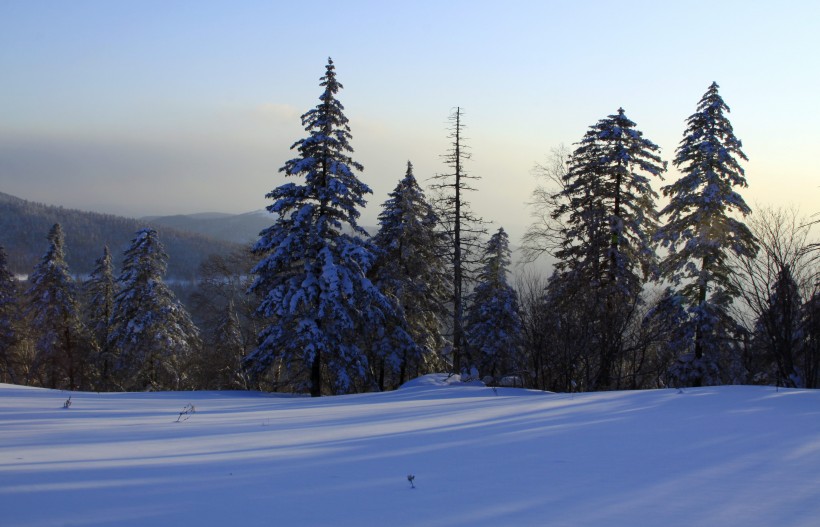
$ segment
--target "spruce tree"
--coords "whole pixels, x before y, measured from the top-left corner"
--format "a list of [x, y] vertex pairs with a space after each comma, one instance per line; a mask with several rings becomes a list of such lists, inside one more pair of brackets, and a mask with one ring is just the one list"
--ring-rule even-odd
[[373, 191], [355, 175], [364, 168], [351, 158], [351, 132], [342, 105], [336, 97], [342, 86], [337, 80], [333, 61], [328, 59], [325, 75], [320, 78], [323, 89], [318, 106], [302, 115], [302, 123], [308, 135], [291, 146], [299, 153], [279, 170], [287, 176], [303, 178], [301, 182], [283, 184], [266, 195], [274, 202], [266, 208], [275, 216], [274, 224], [262, 232], [253, 250], [261, 258], [253, 271], [257, 277], [250, 289], [262, 297], [257, 313], [270, 322], [260, 333], [258, 347], [245, 359], [248, 370], [258, 379], [277, 361], [296, 376], [303, 372], [309, 375], [311, 396], [321, 396], [325, 369], [330, 372], [333, 388], [336, 393], [348, 392], [359, 383], [367, 383], [368, 367], [365, 340], [384, 330], [384, 321], [393, 316], [393, 305], [366, 276], [376, 257], [366, 232], [358, 225], [359, 211], [366, 203], [365, 196]]
[[444, 346], [443, 332], [450, 290], [446, 252], [446, 236], [438, 229], [440, 220], [414, 177], [412, 165], [408, 160], [406, 174], [382, 206], [383, 210], [379, 215], [380, 227], [372, 241], [379, 251], [372, 274], [374, 282], [388, 296], [395, 298], [407, 324], [407, 330], [417, 345], [410, 348], [398, 348], [388, 339], [381, 341], [387, 346], [379, 352], [382, 362], [393, 365], [398, 385], [406, 381], [409, 370], [417, 375], [437, 366], [437, 354]]
[[111, 331], [108, 343], [116, 357], [115, 375], [123, 389], [133, 391], [183, 388], [186, 380], [185, 364], [199, 344], [198, 332], [188, 313], [163, 280], [166, 270], [167, 256], [155, 230], [148, 228], [138, 231], [124, 255], [121, 272], [117, 280], [118, 290], [114, 299]]
[[76, 389], [85, 386], [89, 379], [88, 361], [85, 355], [86, 345], [75, 283], [71, 276], [65, 259], [64, 236], [61, 225], [57, 222], [48, 233], [49, 248], [29, 277], [30, 284], [27, 294], [29, 299], [28, 308], [31, 319], [31, 327], [36, 339], [36, 348], [32, 373], [41, 375], [41, 383], [51, 388]]
[[646, 279], [656, 275], [657, 259], [652, 238], [659, 222], [655, 203], [656, 195], [650, 184], [651, 177], [662, 177], [665, 165], [657, 154], [659, 147], [644, 137], [633, 122], [626, 117], [623, 108], [617, 114], [611, 115], [591, 127], [571, 155], [563, 187], [556, 197], [560, 202], [552, 216], [561, 227], [562, 242], [555, 255], [558, 259], [555, 276], [551, 281], [550, 288], [563, 290], [560, 295], [552, 295], [556, 300], [574, 298], [565, 308], [576, 312], [580, 307], [584, 313], [581, 325], [591, 324], [591, 349], [597, 350], [598, 372], [592, 386], [601, 389], [611, 387], [612, 370], [625, 343], [624, 337]]
[[209, 345], [201, 356], [198, 366], [201, 376], [200, 385], [209, 389], [248, 389], [248, 383], [242, 368], [242, 361], [244, 354], [244, 345], [242, 337], [240, 324], [233, 301], [229, 300], [225, 306], [217, 325], [213, 330], [209, 340]]
[[739, 293], [731, 278], [733, 272], [728, 259], [731, 252], [738, 256], [753, 256], [757, 251], [757, 241], [749, 229], [737, 216], [746, 217], [751, 211], [735, 188], [748, 186], [740, 161], [747, 158], [727, 116], [730, 110], [718, 93], [718, 85], [713, 82], [698, 104], [696, 112], [687, 119], [687, 127], [673, 161], [682, 176], [672, 184], [661, 188], [663, 195], [669, 198], [669, 203], [660, 213], [667, 217], [665, 225], [659, 230], [657, 238], [669, 253], [662, 265], [664, 277], [675, 285], [678, 293], [684, 297], [690, 317], [687, 324], [691, 335], [691, 354], [681, 358], [689, 370], [687, 382], [697, 385], [718, 380], [704, 376], [704, 372], [714, 370], [716, 355], [736, 331], [736, 325], [728, 311], [730, 304]]
[[110, 390], [113, 386], [111, 377], [114, 364], [114, 358], [109, 343], [116, 290], [114, 273], [111, 255], [108, 246], [106, 245], [100, 258], [96, 260], [95, 265], [85, 285], [87, 313], [86, 317], [87, 323], [99, 354], [97, 360], [98, 365], [99, 385], [102, 390]]
[[16, 352], [18, 343], [20, 339], [18, 328], [20, 309], [17, 284], [14, 276], [9, 270], [5, 248], [0, 245], [0, 382], [13, 383], [19, 383], [18, 373], [19, 363]]
[[466, 319], [466, 335], [480, 371], [484, 375], [496, 376], [512, 372], [519, 361], [518, 352], [522, 329], [517, 294], [508, 281], [508, 275], [511, 258], [508, 235], [501, 227], [487, 242], [482, 259], [482, 266], [477, 278], [477, 283], [471, 297]]

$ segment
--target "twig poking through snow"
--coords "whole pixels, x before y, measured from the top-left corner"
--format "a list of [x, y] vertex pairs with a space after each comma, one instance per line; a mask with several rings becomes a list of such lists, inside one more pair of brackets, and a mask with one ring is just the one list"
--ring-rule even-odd
[[71, 404], [72, 404], [71, 400], [71, 396], [69, 396], [69, 397], [65, 402], [63, 406], [63, 408], [67, 409], [70, 408]]
[[176, 422], [186, 421], [195, 413], [195, 409], [194, 405], [189, 403], [183, 409], [179, 414], [178, 418]]
[[414, 481], [415, 477], [413, 474], [409, 474], [407, 477], [407, 479], [410, 483], [411, 484], [411, 488], [415, 488]]

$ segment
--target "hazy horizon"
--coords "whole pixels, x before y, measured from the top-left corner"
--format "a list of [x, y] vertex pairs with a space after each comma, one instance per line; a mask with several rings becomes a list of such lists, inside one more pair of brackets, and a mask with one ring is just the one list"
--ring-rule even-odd
[[[359, 177], [374, 190], [360, 222], [376, 226], [381, 204], [403, 175], [408, 159], [422, 184], [445, 169], [441, 157], [447, 150], [447, 117], [454, 106], [464, 107], [467, 139], [473, 155], [466, 170], [482, 178], [469, 198], [476, 213], [518, 237], [530, 220], [529, 200], [536, 183], [531, 171], [554, 147], [579, 141], [590, 125], [623, 107], [647, 138], [661, 146], [663, 160], [672, 160], [688, 116], [713, 80], [732, 111], [729, 116], [750, 160], [744, 164], [750, 188], [740, 191], [750, 205], [799, 206], [804, 214], [818, 212], [814, 154], [820, 110], [815, 100], [820, 74], [804, 60], [820, 49], [816, 27], [820, 5], [805, 1], [776, 6], [761, 2], [691, 2], [671, 5], [634, 1], [623, 3], [514, 2], [502, 6], [492, 2], [423, 2], [394, 6], [373, 2], [286, 4], [263, 2], [222, 3], [108, 2], [35, 2], [11, 0], [0, 5], [0, 64], [5, 76], [0, 91], [0, 190], [27, 200], [132, 217], [209, 212], [242, 213], [266, 208], [265, 194], [286, 180], [277, 170], [295, 153], [288, 148], [305, 134], [298, 117], [317, 104], [327, 56], [333, 57], [343, 89], [338, 95], [350, 120], [354, 158], [366, 167]], [[678, 176], [671, 166], [666, 182]]]

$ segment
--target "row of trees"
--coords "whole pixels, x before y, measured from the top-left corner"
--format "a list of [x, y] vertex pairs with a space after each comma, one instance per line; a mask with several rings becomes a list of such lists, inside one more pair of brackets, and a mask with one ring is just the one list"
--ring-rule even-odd
[[[802, 299], [791, 281], [793, 263], [777, 260], [774, 281], [749, 276], [771, 253], [744, 223], [751, 211], [736, 189], [747, 186], [741, 162], [747, 159], [727, 117], [729, 110], [714, 82], [696, 106], [673, 162], [683, 176], [660, 189], [669, 204], [659, 210], [652, 180], [662, 180], [667, 168], [657, 148], [621, 110], [593, 125], [571, 153], [560, 155], [552, 175], [555, 188], [536, 191], [541, 218], [527, 233], [526, 242], [531, 254], [546, 252], [556, 258], [554, 273], [545, 281], [522, 282], [517, 293], [508, 285], [509, 245], [503, 229], [483, 243], [484, 223], [470, 212], [466, 196], [473, 178], [463, 169], [470, 156], [463, 142], [463, 114], [459, 107], [452, 113], [451, 147], [444, 157], [448, 172], [434, 176], [431, 188], [437, 193], [426, 217], [421, 211], [414, 218], [429, 218], [426, 234], [401, 237], [392, 222], [398, 187], [382, 216], [381, 231], [371, 244], [355, 223], [368, 190], [354, 175], [363, 168], [350, 158], [350, 131], [336, 95], [340, 86], [329, 61], [320, 104], [302, 117], [309, 136], [293, 145], [301, 153], [281, 170], [289, 176], [305, 177], [306, 185], [284, 184], [267, 196], [276, 200], [269, 210], [280, 217], [254, 249], [261, 257], [253, 290], [265, 294], [260, 313], [269, 322], [260, 348], [246, 359], [257, 378], [281, 362], [289, 372], [310, 363], [313, 395], [321, 392], [323, 370], [337, 381], [336, 390], [367, 389], [376, 378], [381, 388], [386, 374], [403, 379], [407, 363], [435, 365], [456, 373], [471, 370], [494, 376], [520, 371], [533, 386], [553, 390], [633, 388], [737, 382], [769, 382], [797, 386], [817, 385], [816, 290], [807, 266]], [[424, 333], [408, 329], [417, 301], [406, 293], [420, 289], [436, 303], [426, 306], [427, 315], [440, 314]], [[383, 243], [386, 239], [424, 255], [410, 272], [401, 266], [408, 260]], [[419, 352], [417, 342], [438, 342], [438, 353], [428, 347]], [[789, 339], [782, 335], [784, 317], [790, 321]], [[803, 264], [809, 264], [803, 246], [796, 250]], [[288, 338], [304, 330], [302, 340]]]
[[62, 234], [58, 224], [50, 233], [50, 248], [30, 277], [22, 318], [9, 315], [17, 310], [14, 279], [0, 264], [0, 335], [2, 380], [56, 387], [109, 389], [256, 388], [324, 394], [394, 388], [413, 376], [437, 370], [499, 379], [508, 376], [535, 388], [564, 391], [754, 382], [816, 387], [820, 368], [820, 304], [809, 227], [796, 213], [765, 211], [746, 223], [750, 210], [736, 189], [747, 186], [741, 162], [747, 159], [727, 117], [729, 109], [712, 83], [690, 118], [673, 162], [683, 176], [660, 189], [668, 204], [659, 211], [652, 181], [662, 180], [667, 168], [657, 148], [621, 110], [593, 125], [572, 151], [556, 150], [551, 164], [539, 168], [549, 183], [534, 192], [536, 219], [524, 238], [529, 256], [548, 253], [557, 260], [550, 277], [522, 274], [515, 287], [509, 283], [511, 260], [508, 235], [500, 228], [488, 237], [484, 221], [471, 213], [467, 196], [475, 179], [465, 169], [470, 156], [463, 137], [463, 111], [456, 107], [451, 116], [450, 147], [443, 157], [447, 171], [433, 177], [429, 200], [414, 176], [412, 163], [382, 206], [378, 232], [371, 238], [357, 222], [370, 190], [356, 175], [364, 168], [352, 158], [351, 132], [337, 95], [341, 88], [331, 59], [327, 63], [319, 104], [301, 117], [307, 136], [291, 146], [298, 153], [279, 170], [297, 182], [287, 182], [268, 193], [273, 221], [249, 252], [211, 257], [202, 267], [190, 315], [162, 281], [167, 259], [153, 230], [138, 231], [115, 280], [108, 249], [82, 287], [72, 282], [64, 262]]
[[[308, 136], [292, 145], [300, 154], [280, 169], [286, 176], [303, 178], [303, 183], [286, 183], [266, 195], [275, 202], [267, 208], [276, 217], [274, 224], [263, 232], [253, 251], [260, 259], [253, 271], [256, 278], [250, 290], [262, 298], [257, 312], [266, 322], [257, 348], [244, 359], [253, 380], [277, 386], [294, 382], [318, 396], [326, 389], [336, 393], [397, 386], [410, 376], [436, 370], [460, 371], [462, 367], [481, 366], [487, 371], [500, 370], [499, 353], [490, 345], [492, 327], [500, 321], [510, 319], [509, 337], [492, 345], [513, 347], [502, 351], [508, 355], [516, 346], [518, 313], [514, 294], [508, 283], [509, 245], [506, 233], [500, 229], [479, 253], [477, 246], [478, 221], [470, 214], [462, 193], [470, 188], [462, 164], [467, 155], [463, 147], [460, 109], [453, 112], [452, 149], [445, 157], [450, 173], [437, 176], [438, 208], [426, 199], [408, 162], [406, 174], [384, 204], [378, 232], [372, 239], [358, 224], [359, 215], [370, 189], [355, 174], [364, 168], [352, 159], [351, 134], [343, 107], [335, 96], [343, 86], [337, 81], [333, 62], [329, 60], [321, 84], [324, 88], [319, 104], [301, 117]], [[480, 287], [473, 292], [469, 312], [464, 315], [464, 285], [469, 264], [481, 257]], [[482, 355], [470, 356], [471, 348]]]
[[49, 247], [29, 277], [27, 288], [19, 295], [17, 282], [9, 271], [4, 250], [0, 247], [0, 361], [3, 382], [28, 383], [54, 388], [112, 390], [177, 389], [186, 387], [194, 350], [199, 348], [198, 331], [186, 310], [164, 282], [167, 257], [154, 229], [139, 230], [123, 258], [122, 271], [115, 279], [111, 256], [107, 246], [87, 280], [82, 283], [75, 282], [66, 263], [64, 235], [60, 224], [55, 224], [48, 234]]
[[[62, 230], [57, 224], [49, 235], [50, 248], [33, 272], [23, 298], [25, 317], [16, 318], [5, 351], [4, 380], [61, 388], [112, 389], [249, 388], [307, 391], [316, 394], [392, 388], [418, 374], [464, 366], [490, 373], [505, 372], [519, 333], [516, 295], [507, 280], [510, 261], [509, 238], [501, 228], [481, 248], [477, 234], [482, 232], [459, 193], [467, 189], [462, 164], [460, 109], [454, 113], [454, 150], [448, 159], [453, 173], [440, 177], [438, 207], [426, 198], [408, 161], [406, 172], [381, 209], [378, 232], [371, 238], [358, 224], [359, 211], [371, 190], [354, 175], [363, 168], [350, 157], [350, 131], [336, 94], [341, 87], [329, 60], [319, 105], [302, 117], [309, 136], [294, 144], [300, 155], [281, 168], [286, 175], [304, 177], [304, 184], [287, 183], [269, 193], [274, 224], [264, 230], [250, 253], [256, 264], [248, 266], [248, 255], [214, 256], [201, 267], [201, 279], [189, 301], [202, 333], [162, 279], [168, 261], [153, 229], [140, 230], [125, 254], [120, 275], [115, 279], [108, 249], [84, 284], [74, 283], [65, 262]], [[475, 270], [480, 284], [472, 294], [462, 296], [461, 285]], [[13, 280], [9, 278], [9, 302], [14, 303]], [[448, 338], [452, 328], [458, 328], [459, 338]], [[456, 203], [457, 214], [449, 214], [449, 203]], [[462, 315], [462, 301], [470, 306]], [[455, 303], [458, 317], [450, 317]]]
[[[743, 221], [752, 212], [736, 189], [747, 187], [741, 161], [747, 159], [728, 119], [729, 110], [713, 82], [690, 118], [673, 162], [682, 177], [660, 189], [669, 204], [659, 211], [650, 180], [660, 180], [667, 168], [658, 155], [658, 146], [646, 139], [621, 110], [592, 126], [575, 150], [566, 156], [562, 153], [541, 171], [553, 185], [535, 191], [538, 219], [524, 237], [531, 256], [547, 251], [557, 259], [555, 270], [539, 294], [540, 283], [526, 285], [527, 354], [538, 386], [562, 390], [683, 386], [760, 381], [795, 386], [816, 386], [820, 350], [816, 345], [816, 274], [811, 271], [810, 245], [795, 238], [808, 233], [809, 222], [799, 223], [793, 217], [790, 231], [782, 214], [766, 214], [756, 225], [757, 237]], [[799, 266], [803, 284], [799, 287], [792, 277], [795, 266]]]
[[103, 246], [108, 245], [114, 253], [115, 263], [121, 264], [120, 255], [124, 252], [133, 233], [147, 225], [160, 230], [166, 251], [169, 255], [168, 266], [168, 275], [180, 279], [191, 280], [195, 279], [198, 268], [208, 255], [216, 253], [227, 254], [236, 249], [235, 243], [162, 224], [162, 220], [140, 220], [107, 214], [82, 211], [28, 201], [5, 194], [0, 193], [0, 242], [6, 251], [8, 266], [12, 272], [23, 275], [29, 274], [42, 255], [42, 238], [55, 223], [60, 223], [65, 236], [70, 242], [70, 251], [65, 252], [66, 261], [73, 273], [80, 275], [88, 275]]

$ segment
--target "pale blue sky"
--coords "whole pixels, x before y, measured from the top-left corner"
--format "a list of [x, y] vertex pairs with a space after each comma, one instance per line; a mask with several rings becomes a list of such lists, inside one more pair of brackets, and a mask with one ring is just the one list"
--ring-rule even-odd
[[244, 212], [267, 206], [264, 194], [284, 181], [277, 169], [291, 156], [290, 145], [304, 135], [298, 116], [316, 104], [327, 56], [332, 56], [345, 89], [339, 94], [352, 125], [354, 157], [366, 167], [360, 177], [375, 190], [362, 222], [373, 225], [380, 206], [411, 160], [421, 182], [443, 169], [440, 156], [446, 151], [447, 117], [452, 107], [463, 106], [473, 159], [466, 168], [482, 178], [472, 199], [475, 212], [518, 235], [530, 220], [525, 203], [536, 183], [530, 171], [556, 144], [577, 142], [591, 124], [622, 107], [648, 138], [661, 145], [663, 159], [671, 160], [687, 119], [711, 82], [716, 80], [732, 111], [730, 118], [750, 160], [745, 166], [750, 187], [742, 193], [751, 204], [799, 205], [805, 213], [820, 211], [820, 194], [815, 157], [820, 141], [819, 2], [691, 1], [684, 2], [524, 1], [311, 2], [99, 1], [1, 0], [0, 19], [0, 191], [41, 202], [133, 216], [211, 211]]

